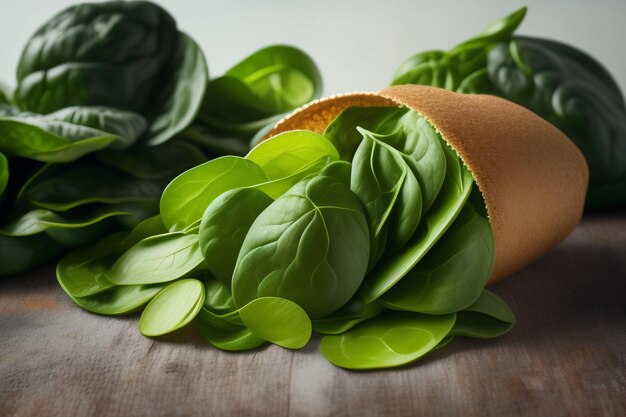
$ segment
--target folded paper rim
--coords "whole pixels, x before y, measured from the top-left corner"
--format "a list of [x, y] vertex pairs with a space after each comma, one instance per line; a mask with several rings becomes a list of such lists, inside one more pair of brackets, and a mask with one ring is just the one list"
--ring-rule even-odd
[[521, 269], [542, 256], [571, 232], [580, 220], [583, 210], [589, 175], [587, 164], [581, 152], [561, 131], [528, 109], [501, 98], [487, 95], [464, 95], [438, 88], [413, 85], [401, 85], [387, 88], [374, 93], [360, 92], [332, 96], [309, 103], [279, 121], [263, 140], [289, 130], [304, 129], [322, 133], [341, 111], [352, 106], [406, 106], [426, 117], [469, 168], [484, 198], [495, 238], [496, 258], [488, 284], [495, 283]]

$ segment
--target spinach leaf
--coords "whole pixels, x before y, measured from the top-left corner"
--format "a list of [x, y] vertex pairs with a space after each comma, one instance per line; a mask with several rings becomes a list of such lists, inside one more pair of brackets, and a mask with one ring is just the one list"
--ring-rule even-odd
[[259, 338], [289, 349], [297, 349], [305, 346], [311, 336], [312, 328], [311, 322], [305, 311], [295, 303], [283, 298], [271, 297], [262, 297], [253, 300], [239, 310], [239, 314], [244, 324], [253, 334]]
[[9, 163], [7, 159], [4, 154], [0, 151], [0, 198], [1, 198], [8, 184], [9, 180]]
[[106, 273], [106, 278], [113, 283], [119, 285], [135, 285], [154, 284], [172, 281], [186, 276], [203, 263], [203, 258], [199, 249], [198, 236], [179, 232], [175, 232], [166, 234], [148, 237], [137, 243], [123, 254], [119, 258]]
[[469, 307], [457, 314], [457, 319], [453, 328], [450, 333], [450, 337], [460, 336], [484, 339], [497, 337], [509, 332], [514, 325], [516, 320], [513, 313], [503, 300], [493, 293], [485, 289], [476, 302]]
[[[365, 130], [373, 132], [380, 132], [385, 130], [380, 127], [384, 125], [391, 125], [398, 120], [402, 113], [397, 107], [348, 107], [339, 114], [326, 128], [323, 135], [335, 146], [343, 160], [352, 161], [355, 153], [361, 142], [362, 138], [362, 134], [355, 127], [360, 127]], [[393, 131], [393, 127], [389, 130]]]
[[274, 201], [262, 191], [254, 188], [240, 188], [225, 192], [212, 201], [203, 215], [198, 234], [199, 238], [200, 248], [208, 268], [218, 280], [227, 283], [231, 282], [238, 255], [247, 233], [259, 214]]
[[160, 205], [161, 216], [166, 227], [171, 230], [181, 230], [201, 218], [207, 206], [222, 193], [231, 189], [254, 185], [267, 181], [267, 176], [260, 167], [253, 162], [239, 157], [225, 156], [205, 163], [189, 170], [176, 177], [165, 189], [162, 195]]
[[352, 176], [351, 189], [362, 201], [366, 210], [368, 219], [370, 239], [370, 259], [368, 265], [368, 270], [372, 268], [380, 259], [389, 240], [395, 248], [401, 247], [413, 234], [419, 222], [422, 207], [421, 192], [417, 180], [398, 151], [385, 142], [386, 137], [382, 135], [377, 135], [358, 127], [364, 138], [354, 156], [352, 167]]
[[262, 212], [252, 225], [241, 248], [234, 273], [232, 286], [234, 299], [237, 306], [242, 306], [259, 297], [280, 297], [293, 301], [303, 308], [310, 317], [319, 318], [331, 313], [347, 302], [354, 294], [364, 277], [369, 254], [369, 242], [367, 225], [362, 207], [358, 199], [344, 184], [333, 178], [322, 176], [301, 181]]
[[477, 300], [486, 284], [492, 269], [495, 258], [495, 244], [491, 228], [487, 220], [478, 214], [468, 202], [448, 230], [422, 260], [395, 285], [380, 298], [384, 306], [391, 309], [431, 314], [445, 314], [452, 313], [465, 309]]
[[74, 297], [70, 296], [74, 302], [84, 309], [94, 313], [108, 315], [119, 315], [132, 313], [138, 310], [151, 300], [163, 287], [163, 285], [125, 285], [121, 286], [115, 286], [108, 290], [84, 297]]
[[203, 53], [194, 40], [184, 33], [178, 32], [177, 49], [164, 71], [166, 75], [160, 79], [165, 81], [164, 85], [156, 87], [155, 104], [151, 106], [147, 113], [152, 116], [148, 136], [148, 145], [153, 146], [166, 142], [189, 126], [195, 119], [200, 109], [208, 82], [208, 67]]
[[[157, 146], [146, 147], [140, 146], [121, 151], [117, 150], [106, 149], [97, 153], [97, 158], [107, 166], [129, 174], [140, 179], [169, 181], [181, 172], [207, 161], [207, 157], [193, 144], [180, 140], [172, 140]], [[109, 172], [115, 172], [112, 168]]]
[[376, 316], [385, 310], [384, 306], [380, 303], [376, 301], [371, 303], [366, 303], [357, 297], [354, 297], [338, 310], [327, 316], [321, 319], [314, 320], [312, 324], [315, 332], [328, 335], [335, 335], [344, 333], [360, 323]]
[[427, 315], [415, 313], [388, 311], [372, 319], [367, 321], [340, 335], [334, 336], [324, 336], [321, 343], [321, 351], [325, 358], [337, 366], [353, 369], [366, 369], [383, 368], [405, 365], [423, 356], [436, 347], [452, 329], [455, 321], [455, 314], [439, 315]]
[[472, 174], [461, 162], [456, 154], [449, 146], [444, 144], [443, 148], [446, 156], [446, 176], [440, 192], [432, 207], [421, 222], [415, 233], [403, 248], [393, 255], [382, 259], [368, 275], [359, 289], [359, 293], [367, 303], [377, 299], [391, 288], [414, 267], [435, 244], [457, 217], [469, 197], [473, 182]]
[[10, 156], [16, 156], [29, 158], [45, 162], [68, 162], [92, 152], [107, 148], [120, 139], [120, 136], [88, 127], [73, 124], [60, 120], [37, 116], [30, 116], [8, 117], [0, 117], [0, 150]]
[[393, 79], [392, 84], [420, 84], [440, 87], [459, 92], [497, 95], [526, 107], [556, 126], [574, 142], [585, 156], [590, 170], [590, 183], [586, 204], [587, 209], [625, 205], [626, 197], [626, 106], [620, 88], [606, 69], [587, 53], [559, 42], [545, 39], [514, 35], [525, 15], [527, 8], [523, 8], [501, 19], [478, 36], [462, 43], [448, 51], [428, 51], [413, 56], [399, 67]]
[[107, 290], [115, 285], [106, 278], [106, 273], [117, 259], [121, 251], [122, 243], [126, 236], [126, 233], [120, 232], [107, 237], [93, 246], [79, 249], [62, 258], [57, 265], [56, 272], [58, 282], [66, 293], [72, 297], [86, 297]]
[[322, 83], [320, 74], [315, 64], [308, 55], [294, 47], [278, 45], [261, 49], [230, 69], [224, 76], [211, 80], [208, 85], [203, 105], [199, 117], [201, 122], [217, 131], [225, 132], [249, 139], [254, 133], [263, 127], [278, 120], [282, 114], [303, 105], [316, 98], [321, 94]]
[[141, 316], [139, 322], [139, 328], [141, 333], [146, 336], [159, 336], [176, 330], [183, 327], [192, 321], [200, 310], [204, 301], [205, 292], [201, 281], [193, 279], [184, 279], [170, 284], [164, 288], [148, 303]]
[[[112, 204], [118, 204], [134, 202], [152, 202], [156, 205], [162, 189], [153, 181], [139, 179], [125, 174], [116, 172], [95, 164], [80, 164], [76, 163], [51, 177], [40, 180], [34, 179], [22, 193], [21, 198], [28, 201], [36, 206], [59, 212], [69, 210], [84, 205], [97, 203]], [[107, 182], [103, 182], [102, 178], [107, 178]]]
[[210, 343], [217, 348], [228, 351], [238, 351], [255, 349], [267, 342], [253, 334], [249, 329], [242, 327], [232, 329], [224, 329], [213, 326], [200, 319], [196, 319], [195, 324], [201, 335]]
[[298, 130], [283, 133], [275, 136], [257, 145], [245, 158], [257, 164], [268, 177], [268, 181], [258, 184], [258, 188], [273, 198], [277, 198], [302, 179], [312, 174], [316, 174], [331, 162], [337, 160], [339, 156], [333, 145], [323, 136], [310, 131]]
[[71, 106], [103, 106], [142, 114], [149, 122], [148, 140], [154, 145], [164, 142], [189, 125], [199, 111], [208, 79], [207, 66], [201, 50], [188, 36], [178, 31], [174, 19], [164, 10], [151, 2], [106, 2], [81, 4], [67, 8], [42, 25], [25, 45], [18, 67], [18, 84], [15, 94], [16, 103], [24, 110], [46, 114]]
[[47, 234], [38, 234], [30, 236], [18, 237], [6, 236], [0, 232], [0, 275], [9, 275], [17, 273], [31, 267], [42, 264], [60, 255], [64, 249], [62, 245]]
[[125, 206], [114, 207], [96, 210], [85, 217], [61, 216], [49, 210], [43, 209], [35, 209], [28, 212], [12, 223], [0, 227], [0, 234], [8, 236], [31, 236], [54, 228], [69, 229], [78, 229], [93, 225], [100, 222], [105, 219], [116, 216], [126, 216], [131, 215], [131, 212], [124, 210]]

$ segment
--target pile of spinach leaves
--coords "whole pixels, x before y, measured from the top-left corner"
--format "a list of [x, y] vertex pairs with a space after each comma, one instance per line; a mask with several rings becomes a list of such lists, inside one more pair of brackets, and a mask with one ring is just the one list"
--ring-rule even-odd
[[287, 131], [257, 145], [244, 157], [226, 156], [211, 160], [178, 175], [165, 189], [160, 200], [160, 213], [139, 223], [130, 233], [115, 233], [96, 244], [69, 254], [58, 263], [57, 280], [68, 295], [82, 308], [99, 314], [116, 315], [143, 310], [139, 322], [140, 333], [150, 337], [167, 334], [193, 322], [208, 343], [227, 351], [253, 349], [267, 342], [294, 349], [306, 345], [313, 331], [323, 336], [320, 351], [334, 365], [354, 369], [386, 368], [407, 364], [448, 343], [456, 336], [491, 338], [508, 332], [516, 319], [502, 299], [484, 289], [494, 263], [494, 238], [483, 201], [469, 170], [424, 117], [406, 108], [352, 108], [345, 109], [322, 134], [304, 130]]
[[546, 39], [515, 35], [515, 31], [525, 17], [526, 7], [498, 21], [477, 36], [462, 43], [447, 51], [436, 50], [419, 53], [406, 60], [396, 71], [392, 84], [420, 84], [444, 88], [463, 93], [479, 93], [497, 95], [527, 107], [563, 131], [579, 148], [585, 156], [590, 169], [590, 183], [586, 203], [587, 208], [623, 207], [626, 203], [626, 105], [619, 86], [605, 68], [596, 60], [584, 52], [569, 45]]
[[195, 41], [179, 30], [172, 16], [155, 4], [144, 1], [112, 1], [75, 5], [53, 16], [35, 32], [24, 47], [17, 69], [17, 89], [0, 88], [0, 275], [12, 274], [34, 267], [68, 250], [97, 240], [113, 231], [132, 228], [140, 221], [158, 213], [159, 198], [164, 188], [176, 175], [213, 157], [225, 154], [245, 154], [254, 135], [266, 125], [271, 125], [283, 114], [321, 96], [321, 79], [317, 67], [304, 52], [289, 46], [272, 46], [256, 52], [217, 78], [209, 79], [206, 59]]

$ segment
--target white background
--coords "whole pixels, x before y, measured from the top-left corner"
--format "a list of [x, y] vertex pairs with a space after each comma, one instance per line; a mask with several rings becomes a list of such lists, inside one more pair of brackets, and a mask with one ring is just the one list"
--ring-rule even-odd
[[[415, 53], [430, 49], [446, 49], [476, 34], [492, 22], [524, 5], [529, 5], [527, 16], [518, 33], [560, 40], [583, 49], [601, 61], [617, 80], [624, 92], [626, 88], [626, 0], [571, 0], [551, 1], [529, 0], [525, 2], [497, 0], [470, 1], [366, 0], [343, 1], [339, 0], [256, 0], [159, 0], [160, 4], [175, 17], [180, 28], [196, 39], [206, 54], [212, 76], [217, 76], [248, 54], [261, 47], [276, 43], [292, 44], [301, 48], [311, 55], [321, 68], [325, 83], [325, 94], [362, 90], [376, 90], [388, 84], [396, 68], [407, 58]], [[0, 53], [0, 80], [9, 85], [15, 84], [15, 70], [21, 49], [30, 35], [48, 18], [62, 9], [78, 2], [69, 0], [0, 0]]]

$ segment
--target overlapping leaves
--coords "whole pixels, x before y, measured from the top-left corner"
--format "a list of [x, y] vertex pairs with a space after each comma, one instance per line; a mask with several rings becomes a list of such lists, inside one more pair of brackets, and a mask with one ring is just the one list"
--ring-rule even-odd
[[[144, 307], [138, 328], [145, 336], [160, 336], [193, 322], [206, 341], [224, 350], [251, 350], [267, 342], [294, 349], [305, 345], [314, 331], [323, 335], [321, 351], [333, 364], [353, 369], [392, 367], [409, 363], [461, 336], [483, 338], [497, 337], [512, 328], [514, 317], [504, 302], [484, 289], [494, 262], [494, 241], [481, 196], [473, 186], [471, 173], [423, 116], [403, 108], [350, 108], [338, 116], [324, 136], [310, 131], [288, 131], [259, 144], [246, 157], [228, 156], [209, 161], [182, 174], [172, 181], [161, 197], [161, 214], [140, 223], [131, 234], [113, 235], [91, 249], [82, 249], [62, 259], [56, 275], [65, 290], [81, 307], [101, 314], [119, 314]], [[357, 138], [357, 145], [347, 143], [345, 137]]]

